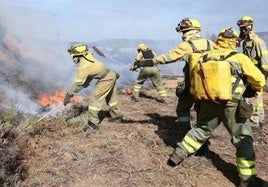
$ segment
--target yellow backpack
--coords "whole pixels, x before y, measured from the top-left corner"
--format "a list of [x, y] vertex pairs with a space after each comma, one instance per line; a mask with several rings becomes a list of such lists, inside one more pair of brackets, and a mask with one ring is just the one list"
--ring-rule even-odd
[[[191, 77], [191, 85], [190, 92], [194, 95], [197, 100], [211, 100], [218, 103], [218, 100], [232, 100], [232, 96], [234, 88], [232, 86], [232, 79], [231, 79], [233, 72], [234, 63], [227, 60], [226, 59], [238, 52], [232, 52], [225, 57], [223, 55], [220, 59], [212, 58], [207, 58], [207, 55], [200, 54], [194, 53], [189, 57], [189, 61]], [[240, 70], [237, 71], [239, 75], [241, 71], [241, 67], [239, 66]], [[235, 81], [240, 82], [240, 79]]]

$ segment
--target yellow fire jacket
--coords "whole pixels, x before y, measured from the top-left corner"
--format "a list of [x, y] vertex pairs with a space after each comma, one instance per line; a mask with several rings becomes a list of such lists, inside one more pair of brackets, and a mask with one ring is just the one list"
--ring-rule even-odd
[[190, 54], [194, 52], [193, 48], [192, 47], [188, 41], [191, 41], [198, 50], [203, 51], [207, 50], [208, 45], [207, 42], [208, 40], [211, 50], [215, 44], [210, 40], [205, 39], [201, 37], [199, 31], [193, 30], [192, 30], [183, 35], [183, 42], [181, 43], [175, 48], [169, 51], [168, 53], [160, 55], [154, 58], [153, 61], [155, 64], [159, 63], [163, 64], [165, 63], [169, 63], [177, 61], [184, 61], [183, 57], [188, 54]]
[[94, 58], [92, 54], [88, 54], [80, 58], [77, 69], [77, 74], [73, 84], [69, 92], [71, 94], [77, 93], [78, 92], [84, 87], [88, 86], [92, 79], [100, 79], [107, 75], [107, 74], [110, 70], [106, 68], [104, 64]]
[[247, 55], [262, 72], [267, 76], [268, 76], [268, 52], [267, 47], [264, 41], [258, 35], [253, 32], [252, 31], [249, 35], [249, 37], [244, 40], [242, 45], [243, 51], [243, 53]]

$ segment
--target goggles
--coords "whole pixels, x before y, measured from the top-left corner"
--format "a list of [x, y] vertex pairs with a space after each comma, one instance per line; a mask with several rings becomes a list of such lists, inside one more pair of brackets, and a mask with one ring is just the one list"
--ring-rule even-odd
[[238, 19], [237, 24], [239, 27], [243, 27], [253, 24], [253, 21], [251, 20], [239, 20]]
[[192, 23], [190, 22], [189, 18], [186, 18], [182, 19], [182, 20], [175, 29], [177, 32], [181, 32], [183, 30], [187, 28], [192, 27]]
[[238, 39], [238, 38], [237, 34], [235, 34], [233, 29], [232, 28], [232, 27], [228, 29], [224, 29], [226, 30], [222, 33], [221, 32], [221, 36], [222, 36], [226, 38], [234, 38]]

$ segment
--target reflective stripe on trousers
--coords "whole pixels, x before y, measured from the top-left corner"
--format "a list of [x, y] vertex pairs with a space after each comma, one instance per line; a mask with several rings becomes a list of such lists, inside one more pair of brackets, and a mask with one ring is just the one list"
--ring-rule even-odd
[[111, 107], [117, 106], [117, 102], [113, 102], [111, 103], [107, 104]]
[[238, 172], [239, 174], [245, 176], [250, 176], [248, 177], [255, 175], [257, 175], [257, 171], [255, 165], [255, 161], [250, 161], [243, 158], [237, 158], [236, 160]]
[[183, 138], [182, 143], [182, 144], [189, 154], [191, 154], [198, 150], [202, 145], [202, 144], [196, 141], [189, 136], [187, 135]]
[[143, 85], [137, 84], [135, 84], [133, 90], [134, 91], [134, 95], [138, 97], [139, 95], [140, 90], [142, 86]]
[[97, 112], [101, 110], [101, 108], [93, 106], [88, 106], [88, 109], [94, 111], [96, 111]]
[[167, 97], [167, 94], [165, 90], [159, 90], [158, 93], [160, 97]]

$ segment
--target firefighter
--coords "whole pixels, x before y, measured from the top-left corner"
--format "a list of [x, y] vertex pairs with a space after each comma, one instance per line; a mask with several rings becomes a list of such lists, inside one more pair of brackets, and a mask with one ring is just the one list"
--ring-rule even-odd
[[[235, 84], [234, 91], [230, 91], [230, 99], [228, 100], [218, 99], [217, 102], [208, 98], [200, 100], [200, 111], [198, 116], [196, 125], [185, 135], [181, 142], [177, 143], [177, 147], [170, 156], [168, 162], [172, 167], [179, 164], [190, 155], [196, 152], [211, 135], [217, 126], [222, 122], [230, 134], [232, 143], [236, 148], [236, 160], [238, 172], [241, 180], [241, 186], [245, 186], [250, 185], [254, 186], [261, 181], [256, 176], [257, 174], [255, 162], [255, 156], [253, 148], [253, 140], [250, 119], [249, 120], [251, 114], [246, 110], [242, 111], [244, 105], [248, 109], [253, 107], [249, 104], [251, 97], [255, 97], [257, 91], [259, 91], [265, 86], [265, 79], [262, 73], [245, 54], [236, 52], [238, 41], [238, 34], [234, 29], [230, 28], [231, 29], [223, 29], [219, 34], [214, 48], [205, 55], [208, 59], [216, 59], [225, 57], [228, 64], [232, 62], [233, 66], [232, 72], [241, 72], [234, 76], [230, 76], [230, 82], [225, 84], [231, 86]], [[225, 89], [223, 84], [218, 84], [216, 90]], [[231, 75], [230, 68], [225, 73], [221, 67], [220, 72], [225, 74], [229, 72]], [[195, 85], [195, 88], [205, 87], [202, 83], [199, 85]], [[200, 71], [196, 71], [196, 73], [191, 77], [200, 75]], [[247, 82], [246, 86], [243, 82], [243, 77]], [[198, 94], [198, 89], [193, 91]], [[243, 92], [244, 88], [245, 86], [247, 91]], [[236, 80], [240, 80], [237, 85]], [[191, 83], [195, 81], [192, 79]], [[209, 82], [212, 84], [213, 80]], [[242, 92], [244, 97], [241, 96]]]
[[111, 116], [109, 119], [110, 122], [116, 122], [121, 121], [122, 117], [121, 111], [118, 106], [118, 100], [116, 80], [119, 78], [119, 74], [116, 72], [105, 67], [105, 65], [93, 57], [93, 54], [88, 53], [88, 47], [84, 44], [79, 43], [72, 46], [68, 51], [71, 56], [72, 56], [73, 60], [77, 66], [77, 74], [75, 79], [71, 87], [67, 93], [64, 100], [64, 104], [65, 106], [69, 103], [71, 98], [82, 89], [88, 87], [90, 83], [95, 78], [97, 81], [95, 88], [89, 97], [88, 114], [88, 122], [83, 129], [85, 132], [89, 129], [94, 129], [98, 130], [100, 121], [98, 114], [102, 108], [102, 104], [105, 103], [109, 106], [109, 112]]
[[[254, 21], [252, 17], [248, 16], [243, 16], [239, 21], [238, 19], [237, 24], [240, 29], [240, 40], [242, 40], [243, 41], [242, 46], [243, 53], [247, 55], [262, 72], [263, 72], [267, 80], [268, 70], [268, 51], [265, 43], [254, 31], [255, 27], [254, 26]], [[265, 115], [262, 94], [263, 96], [262, 89], [259, 93], [258, 91], [258, 96], [256, 100], [253, 104], [254, 110], [254, 112], [251, 118], [252, 123], [252, 127], [257, 130], [261, 130], [263, 126], [265, 123]]]
[[[131, 97], [132, 101], [138, 102], [139, 100], [139, 96], [141, 88], [145, 81], [149, 78], [151, 81], [154, 87], [157, 91], [159, 96], [160, 96], [160, 102], [163, 103], [167, 103], [167, 94], [162, 82], [160, 74], [160, 70], [158, 66], [156, 65], [149, 67], [149, 66], [141, 68], [138, 77], [134, 86], [134, 92], [132, 96]], [[143, 43], [138, 44], [137, 53], [138, 51], [135, 61], [138, 61], [144, 59], [151, 59], [155, 57], [156, 53]], [[138, 67], [134, 65], [130, 70], [135, 71]]]
[[[147, 64], [151, 63], [156, 64], [161, 63], [159, 64], [171, 63], [176, 61], [185, 61], [185, 63], [183, 70], [184, 74], [184, 80], [182, 84], [180, 82], [179, 84], [184, 86], [178, 86], [175, 94], [179, 97], [176, 111], [177, 113], [177, 118], [176, 122], [187, 131], [191, 128], [190, 121], [190, 110], [195, 102], [194, 97], [190, 94], [189, 73], [189, 66], [188, 62], [184, 60], [184, 55], [196, 52], [198, 53], [210, 50], [215, 44], [210, 40], [205, 39], [201, 37], [200, 33], [201, 29], [201, 25], [199, 21], [194, 19], [185, 18], [181, 20], [176, 28], [176, 32], [182, 33], [182, 38], [183, 42], [178, 45], [177, 47], [169, 51], [168, 53], [160, 55], [156, 57], [152, 60], [148, 60]], [[141, 65], [143, 64], [138, 64]]]

